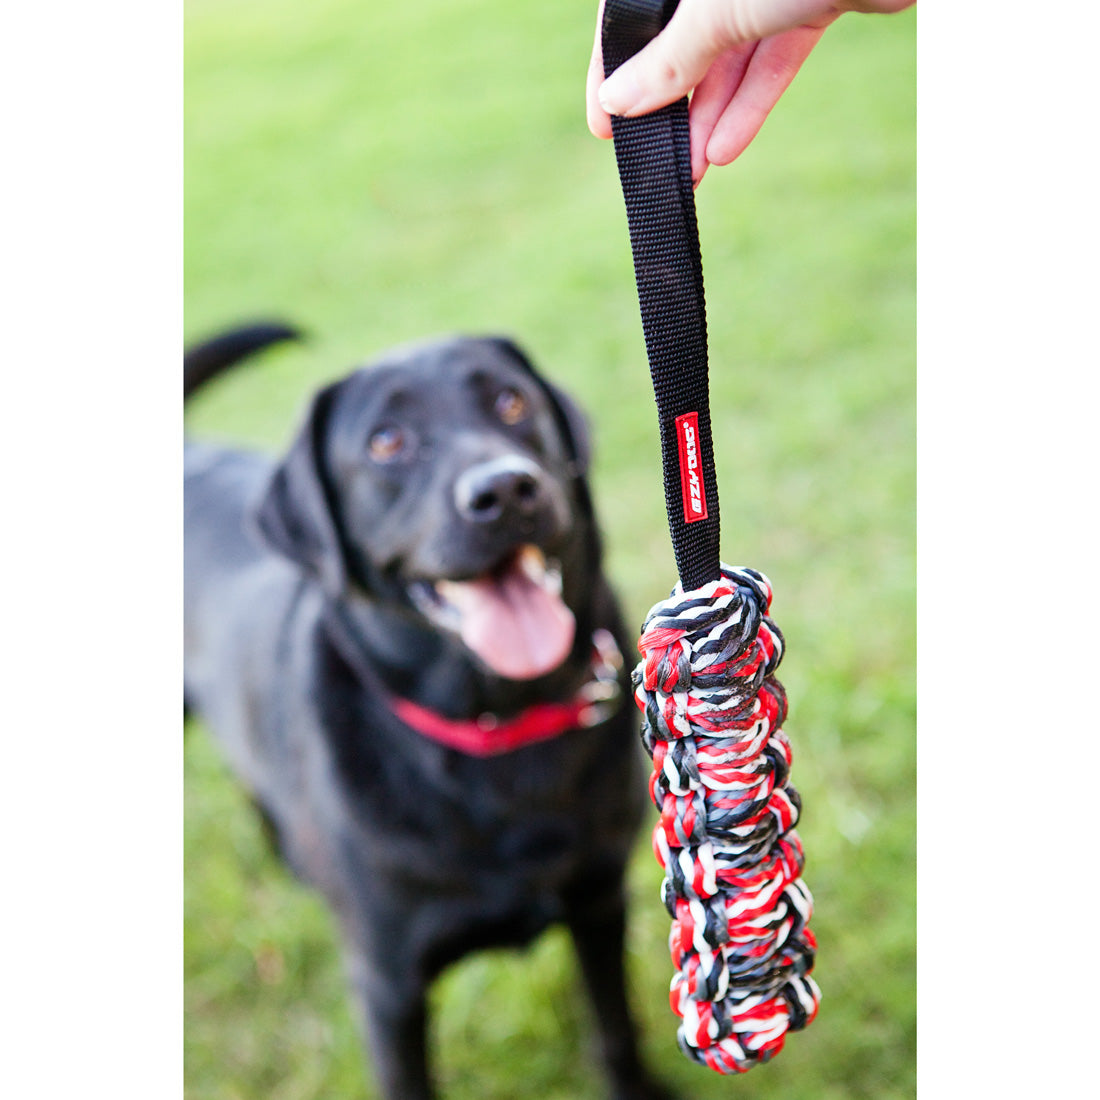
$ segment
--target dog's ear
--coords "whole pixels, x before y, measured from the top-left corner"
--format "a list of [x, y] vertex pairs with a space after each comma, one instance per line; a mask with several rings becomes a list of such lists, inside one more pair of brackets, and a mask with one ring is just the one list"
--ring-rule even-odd
[[522, 350], [512, 341], [505, 337], [493, 337], [492, 342], [525, 369], [548, 397], [566, 446], [574, 473], [582, 478], [587, 475], [591, 457], [591, 437], [587, 419], [577, 404], [565, 393], [542, 376]]
[[287, 453], [275, 469], [251, 514], [253, 528], [266, 545], [318, 577], [327, 591], [334, 596], [340, 594], [347, 585], [347, 562], [325, 470], [324, 442], [332, 405], [339, 383], [334, 383], [314, 395], [301, 426]]

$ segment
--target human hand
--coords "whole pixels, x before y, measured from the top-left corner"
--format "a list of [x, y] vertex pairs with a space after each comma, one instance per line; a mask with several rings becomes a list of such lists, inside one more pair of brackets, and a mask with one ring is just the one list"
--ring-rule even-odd
[[596, 137], [611, 137], [610, 114], [631, 117], [651, 112], [693, 91], [689, 110], [693, 183], [697, 186], [710, 165], [727, 165], [745, 150], [829, 24], [846, 11], [892, 13], [911, 6], [916, 0], [681, 0], [665, 30], [604, 82], [601, 40], [604, 0], [600, 0], [593, 51], [587, 77], [587, 115], [589, 128]]

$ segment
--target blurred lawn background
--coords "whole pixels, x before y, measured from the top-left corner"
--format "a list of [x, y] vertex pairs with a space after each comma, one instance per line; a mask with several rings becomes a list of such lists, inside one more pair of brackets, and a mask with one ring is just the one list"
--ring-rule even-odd
[[[726, 561], [762, 568], [777, 589], [773, 612], [789, 643], [781, 674], [790, 697], [795, 784], [803, 795], [806, 879], [815, 895], [822, 1013], [773, 1063], [732, 1081], [693, 1066], [677, 1052], [668, 1000], [667, 917], [658, 899], [660, 874], [643, 837], [632, 870], [631, 978], [649, 1060], [687, 1098], [893, 1099], [915, 1095], [915, 14], [844, 18], [831, 28], [749, 151], [730, 169], [712, 169], [698, 195], [710, 331], [713, 410]], [[595, 18], [595, 0], [538, 7], [495, 0], [415, 0], [376, 6], [342, 0], [187, 0], [185, 12], [185, 333], [193, 340], [253, 316], [284, 316], [311, 331], [309, 345], [275, 351], [208, 389], [188, 412], [189, 431], [280, 449], [313, 388], [392, 344], [448, 331], [512, 333], [589, 410], [597, 443], [593, 483], [612, 575], [634, 625], [676, 580], [663, 510], [654, 416], [613, 151], [586, 131], [582, 89]], [[197, 725], [185, 740], [185, 1094], [195, 1100], [288, 1100], [374, 1096], [346, 996], [332, 921], [267, 852], [256, 821]], [[553, 931], [527, 953], [490, 952], [452, 969], [433, 993], [438, 1071], [447, 1100], [586, 1100], [604, 1095], [588, 1046], [590, 1024], [565, 935]]]

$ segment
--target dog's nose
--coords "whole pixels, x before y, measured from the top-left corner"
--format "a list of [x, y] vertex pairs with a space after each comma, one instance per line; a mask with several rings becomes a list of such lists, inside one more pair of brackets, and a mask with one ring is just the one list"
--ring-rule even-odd
[[541, 506], [543, 496], [540, 470], [535, 464], [519, 456], [506, 456], [474, 465], [463, 472], [455, 482], [455, 501], [459, 514], [475, 522], [484, 523], [495, 521], [505, 515], [530, 515]]

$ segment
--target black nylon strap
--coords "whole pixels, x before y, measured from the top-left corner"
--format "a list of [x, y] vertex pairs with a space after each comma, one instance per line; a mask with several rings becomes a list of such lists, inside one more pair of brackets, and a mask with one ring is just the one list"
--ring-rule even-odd
[[[676, 564], [685, 591], [720, 577], [718, 547], [718, 487], [715, 480], [706, 350], [706, 307], [691, 174], [691, 148], [687, 123], [687, 98], [636, 119], [612, 118], [616, 160], [626, 208], [641, 317], [660, 430], [664, 495]], [[602, 30], [604, 71], [608, 76], [656, 36], [671, 17], [679, 0], [606, 0]], [[677, 418], [697, 414], [697, 465], [693, 471], [689, 424], [678, 431]], [[691, 479], [696, 472], [702, 482], [701, 499], [693, 496]], [[705, 500], [706, 518], [686, 518], [689, 512], [697, 514], [700, 501]]]
[[[614, 145], [627, 214], [645, 342], [658, 412], [666, 506], [677, 568], [684, 590], [694, 589], [720, 577], [718, 500], [710, 420], [705, 303], [690, 159], [687, 98], [639, 118], [612, 117]], [[606, 76], [656, 36], [674, 12], [679, 0], [606, 0], [601, 35]], [[697, 414], [696, 467], [692, 469], [691, 418], [678, 429], [677, 418]], [[696, 497], [692, 476], [701, 477], [701, 495]], [[706, 518], [694, 518], [704, 500]]]

